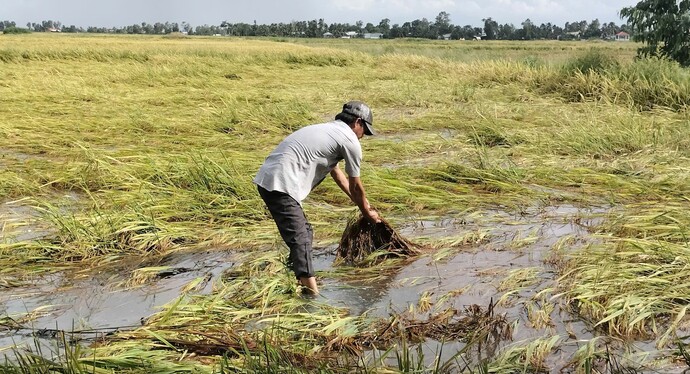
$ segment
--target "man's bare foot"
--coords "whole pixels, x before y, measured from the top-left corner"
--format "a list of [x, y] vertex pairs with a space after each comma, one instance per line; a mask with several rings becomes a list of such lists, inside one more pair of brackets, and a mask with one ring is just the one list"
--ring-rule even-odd
[[302, 286], [306, 287], [307, 291], [308, 292], [314, 295], [318, 295], [319, 291], [318, 292], [318, 287], [316, 282], [315, 277], [301, 277], [303, 278], [299, 278], [299, 282]]

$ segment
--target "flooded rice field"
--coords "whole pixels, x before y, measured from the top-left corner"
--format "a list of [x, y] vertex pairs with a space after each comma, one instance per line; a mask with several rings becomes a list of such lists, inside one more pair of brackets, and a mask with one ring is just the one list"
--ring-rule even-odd
[[[320, 273], [321, 295], [314, 300], [348, 310], [349, 314], [383, 318], [413, 310], [422, 317], [435, 305], [443, 303], [456, 310], [468, 310], [474, 306], [487, 307], [511, 323], [512, 336], [493, 349], [550, 337], [561, 338], [560, 348], [545, 360], [550, 368], [563, 368], [578, 350], [598, 335], [595, 328], [551, 299], [557, 291], [557, 274], [552, 265], [561, 251], [572, 251], [596, 242], [596, 227], [609, 208], [581, 208], [566, 205], [541, 208], [515, 215], [499, 211], [489, 211], [464, 217], [417, 221], [399, 229], [402, 235], [413, 240], [456, 243], [452, 246], [425, 254], [371, 281], [345, 275], [333, 276], [336, 245], [315, 249], [315, 269]], [[0, 288], [0, 349], [9, 352], [18, 347], [30, 347], [38, 342], [48, 345], [58, 331], [66, 331], [88, 342], [113, 332], [136, 329], [164, 305], [176, 299], [193, 283], [196, 292], [212, 293], [214, 282], [235, 265], [239, 257], [228, 251], [211, 250], [201, 252], [178, 253], [156, 258], [122, 260], [93, 269], [66, 271], [31, 281], [26, 286]], [[444, 342], [428, 339], [419, 347], [426, 358], [450, 359], [466, 345], [461, 341]], [[654, 351], [654, 342], [611, 342], [611, 347], [628, 355], [645, 354]], [[26, 218], [33, 214], [27, 207], [4, 205], [3, 217], [22, 216]], [[26, 232], [12, 235], [13, 240], [29, 240], [43, 233], [39, 229], [23, 225]]]
[[39, 214], [33, 207], [25, 205], [22, 200], [0, 204], [0, 242], [15, 242], [38, 239], [48, 232], [38, 224], [37, 218]]
[[[401, 229], [401, 234], [409, 238], [430, 237], [439, 240], [461, 236], [465, 233], [477, 232], [483, 238], [479, 244], [465, 245], [440, 259], [434, 255], [421, 257], [393, 274], [388, 281], [370, 285], [343, 284], [326, 280], [322, 292], [324, 297], [349, 308], [357, 315], [364, 312], [387, 315], [390, 309], [404, 308], [411, 303], [416, 304], [423, 292], [431, 292], [438, 296], [453, 292], [458, 293], [454, 303], [459, 307], [475, 304], [487, 304], [493, 298], [496, 302], [503, 293], [498, 291], [501, 282], [511, 271], [541, 267], [553, 246], [560, 241], [565, 240], [584, 245], [594, 239], [587, 229], [597, 223], [596, 215], [604, 213], [604, 209], [582, 210], [570, 206], [547, 208], [536, 216], [511, 217], [501, 212], [488, 212], [489, 217], [483, 217], [480, 223], [457, 218], [434, 221], [421, 221], [412, 226]], [[317, 255], [318, 265], [327, 269], [333, 261], [334, 255], [330, 247]], [[553, 280], [553, 273], [544, 267], [539, 276], [541, 282]], [[525, 293], [535, 292], [536, 287], [530, 287]]]
[[[86, 271], [75, 271], [59, 273], [37, 280], [30, 286], [0, 289], [0, 350], [15, 347], [32, 347], [36, 339], [53, 339], [58, 331], [70, 332], [82, 339], [91, 340], [112, 332], [130, 330], [142, 325], [147, 317], [158, 311], [164, 305], [180, 296], [184, 287], [197, 280], [195, 287], [197, 292], [206, 293], [212, 290], [212, 280], [234, 265], [232, 253], [217, 251], [210, 252], [180, 253], [153, 259], [128, 259], [112, 265]], [[143, 285], [132, 284], [132, 275], [143, 270], [148, 270], [149, 275]]]

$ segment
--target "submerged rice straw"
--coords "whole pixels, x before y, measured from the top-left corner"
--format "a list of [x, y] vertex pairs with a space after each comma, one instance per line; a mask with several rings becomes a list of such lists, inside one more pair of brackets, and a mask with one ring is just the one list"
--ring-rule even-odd
[[380, 252], [375, 261], [393, 257], [403, 257], [415, 255], [419, 253], [419, 247], [398, 234], [389, 223], [383, 220], [379, 223], [373, 224], [361, 215], [358, 217], [353, 217], [348, 223], [343, 233], [337, 252], [336, 262], [339, 263], [359, 264], [365, 262], [370, 255], [375, 252]]

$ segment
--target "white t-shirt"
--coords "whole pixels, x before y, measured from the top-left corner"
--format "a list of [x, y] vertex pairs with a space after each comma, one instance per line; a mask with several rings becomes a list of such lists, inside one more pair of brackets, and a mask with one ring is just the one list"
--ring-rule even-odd
[[326, 177], [339, 161], [344, 159], [346, 164], [345, 171], [349, 177], [359, 177], [362, 157], [361, 145], [356, 135], [348, 125], [342, 121], [336, 120], [330, 122], [303, 127], [285, 138], [266, 159], [254, 179], [254, 183], [269, 191], [278, 191], [286, 193], [299, 202], [305, 199], [311, 191], [315, 187]]

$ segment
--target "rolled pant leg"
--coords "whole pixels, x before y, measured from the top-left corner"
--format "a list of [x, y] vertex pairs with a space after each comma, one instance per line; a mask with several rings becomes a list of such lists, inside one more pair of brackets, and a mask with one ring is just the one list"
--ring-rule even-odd
[[312, 263], [312, 254], [313, 232], [311, 224], [308, 221], [300, 204], [287, 194], [277, 191], [268, 191], [259, 186], [258, 191], [268, 208], [277, 226], [282, 238], [290, 250], [290, 252], [288, 260], [297, 278], [309, 277], [313, 277], [315, 274]]

